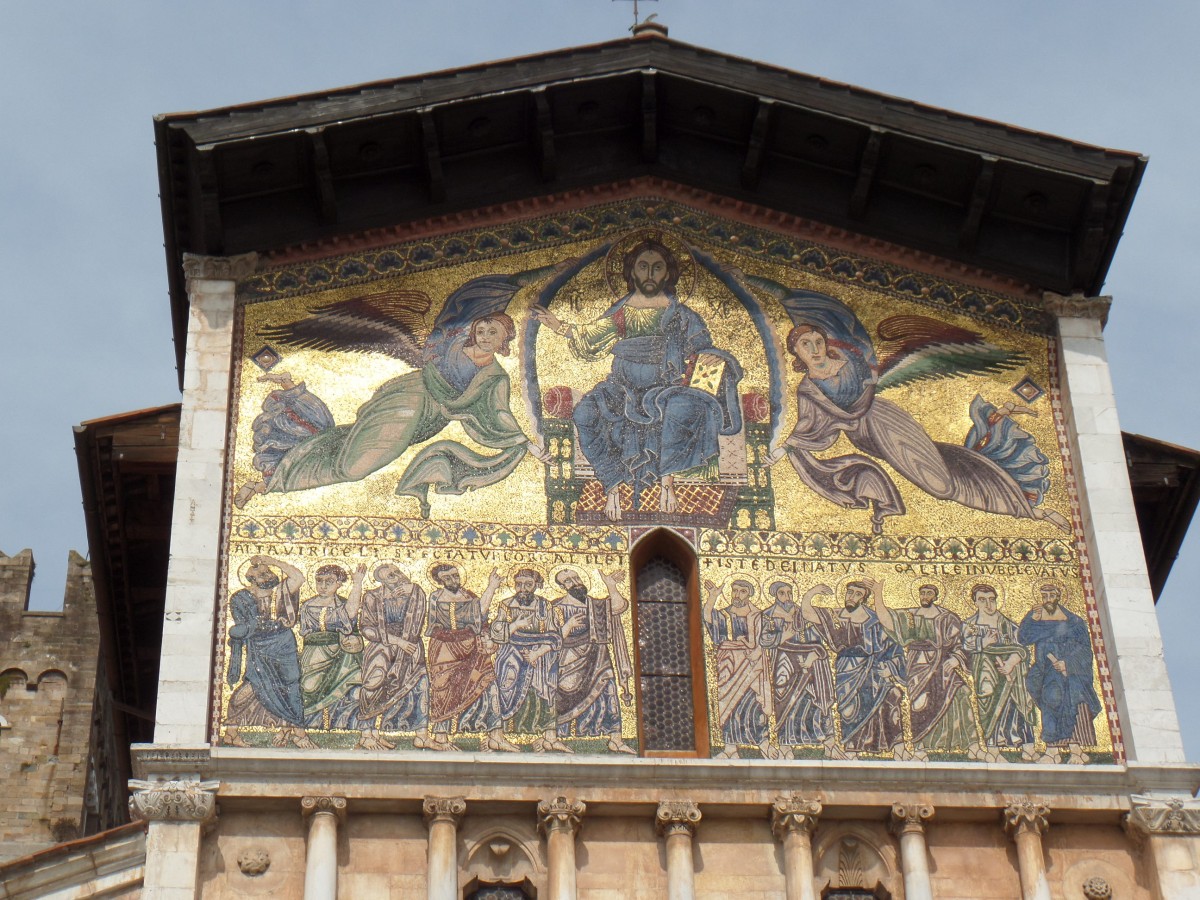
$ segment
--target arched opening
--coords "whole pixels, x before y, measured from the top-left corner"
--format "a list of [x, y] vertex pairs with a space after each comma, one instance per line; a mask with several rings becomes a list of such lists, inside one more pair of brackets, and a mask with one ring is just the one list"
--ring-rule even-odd
[[683, 539], [668, 529], [658, 529], [640, 540], [631, 553], [635, 655], [637, 675], [640, 754], [644, 756], [708, 757], [709, 745], [703, 647], [701, 632], [698, 565], [695, 553]]

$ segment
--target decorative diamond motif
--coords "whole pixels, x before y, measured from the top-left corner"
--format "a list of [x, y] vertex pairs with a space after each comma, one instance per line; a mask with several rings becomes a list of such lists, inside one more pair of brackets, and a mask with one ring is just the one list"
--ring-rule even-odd
[[264, 371], [269, 371], [273, 368], [281, 361], [281, 355], [270, 346], [265, 345], [250, 358]]
[[1041, 387], [1028, 376], [1025, 376], [1010, 390], [1027, 403], [1032, 403], [1044, 395], [1045, 390]]

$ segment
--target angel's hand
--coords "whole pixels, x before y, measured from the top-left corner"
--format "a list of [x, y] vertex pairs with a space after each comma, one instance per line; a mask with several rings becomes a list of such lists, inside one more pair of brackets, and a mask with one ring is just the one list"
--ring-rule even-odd
[[1028, 406], [1020, 405], [1010, 402], [1006, 402], [998, 411], [1000, 416], [1027, 415], [1036, 417], [1037, 413]]
[[783, 459], [787, 454], [786, 448], [782, 447], [775, 447], [768, 455], [765, 460], [766, 465], [769, 467], [774, 465]]
[[295, 387], [295, 383], [290, 372], [280, 372], [274, 373], [268, 372], [259, 377], [257, 380], [262, 383], [272, 383], [277, 384], [285, 390]]
[[532, 455], [542, 463], [549, 465], [552, 461], [550, 454], [546, 449], [532, 441], [528, 441], [526, 446], [530, 454]]

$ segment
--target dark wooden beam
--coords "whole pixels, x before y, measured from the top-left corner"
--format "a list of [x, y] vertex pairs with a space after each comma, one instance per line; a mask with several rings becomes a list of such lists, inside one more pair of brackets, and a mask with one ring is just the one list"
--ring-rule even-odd
[[545, 87], [538, 87], [531, 92], [533, 98], [535, 115], [535, 150], [537, 155], [540, 174], [543, 181], [553, 181], [557, 176], [557, 160], [552, 113], [547, 96]]
[[860, 158], [856, 180], [849, 202], [849, 213], [852, 218], [857, 219], [861, 218], [865, 212], [873, 179], [878, 165], [883, 133], [882, 129], [872, 127]]
[[742, 167], [741, 180], [742, 186], [751, 189], [756, 188], [759, 180], [771, 123], [774, 101], [768, 98], [759, 97], [754, 120], [751, 127], [746, 156]]
[[1076, 232], [1072, 279], [1077, 280], [1088, 278], [1097, 265], [1104, 246], [1107, 228], [1109, 202], [1113, 192], [1111, 182], [1093, 179], [1085, 202], [1083, 215]]
[[966, 214], [959, 234], [959, 248], [965, 250], [973, 250], [976, 244], [983, 217], [991, 202], [991, 191], [998, 157], [986, 155], [981, 158], [980, 167], [976, 177]]
[[337, 221], [337, 206], [328, 148], [326, 143], [324, 127], [305, 129], [309, 138], [308, 147], [314, 194], [318, 214], [323, 223], [332, 223]]
[[425, 108], [419, 114], [421, 126], [424, 166], [428, 182], [429, 195], [432, 202], [443, 202], [446, 197], [446, 188], [435, 121], [431, 109]]
[[656, 87], [656, 75], [652, 72], [644, 72], [642, 76], [642, 159], [647, 162], [653, 162], [657, 160], [658, 152], [658, 131], [657, 127], [658, 109]]
[[220, 193], [213, 148], [209, 147], [197, 148], [194, 174], [200, 209], [200, 226], [199, 245], [193, 252], [211, 255], [221, 255], [224, 249], [223, 232], [220, 207]]

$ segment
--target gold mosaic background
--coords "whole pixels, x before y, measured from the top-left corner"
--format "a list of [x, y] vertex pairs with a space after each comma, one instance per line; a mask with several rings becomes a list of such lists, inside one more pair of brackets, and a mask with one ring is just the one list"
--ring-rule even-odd
[[[842, 508], [811, 489], [787, 456], [767, 468], [760, 457], [781, 445], [797, 424], [797, 390], [806, 376], [794, 370], [785, 340], [793, 322], [786, 307], [753, 279], [832, 297], [853, 312], [886, 358], [876, 330], [889, 317], [918, 315], [969, 331], [1025, 361], [999, 371], [917, 381], [877, 394], [910, 415], [933, 441], [960, 446], [971, 427], [970, 402], [977, 395], [996, 407], [1012, 401], [1035, 413], [1013, 418], [1048, 459], [1049, 488], [1038, 506], [1072, 520], [1072, 495], [1059, 441], [1052, 340], [1033, 327], [990, 320], [977, 306], [955, 309], [953, 285], [939, 304], [862, 280], [863, 264], [850, 276], [805, 264], [799, 251], [780, 261], [749, 250], [733, 226], [691, 211], [651, 224], [670, 249], [714, 262], [685, 265], [678, 298], [706, 324], [713, 346], [737, 359], [744, 372], [735, 392], [770, 399], [775, 381], [777, 423], [746, 423], [731, 443], [745, 443], [749, 464], [722, 491], [695, 474], [695, 491], [726, 498], [715, 515], [691, 515], [704, 501], [683, 493], [687, 476], [677, 478], [681, 509], [669, 515], [634, 509], [624, 495], [622, 522], [603, 519], [603, 492], [593, 478], [561, 478], [588, 461], [557, 436], [573, 433], [569, 416], [537, 415], [552, 387], [572, 388], [574, 406], [613, 370], [611, 352], [584, 360], [544, 323], [530, 339], [530, 313], [542, 303], [564, 323], [581, 327], [601, 319], [620, 298], [606, 270], [606, 246], [626, 247], [645, 230], [625, 208], [624, 217], [577, 239], [536, 239], [517, 251], [501, 229], [490, 246], [477, 235], [460, 236], [472, 249], [454, 263], [436, 255], [386, 274], [338, 280], [339, 267], [357, 258], [327, 261], [328, 286], [284, 281], [278, 272], [244, 290], [235, 355], [234, 411], [230, 436], [229, 496], [265, 478], [255, 464], [255, 424], [270, 393], [281, 386], [261, 379], [286, 373], [323, 402], [337, 425], [351, 424], [379, 386], [417, 369], [411, 362], [386, 353], [311, 346], [278, 336], [290, 326], [319, 319], [330, 306], [385, 292], [420, 292], [430, 303], [409, 326], [418, 344], [435, 324], [445, 299], [474, 278], [532, 272], [595, 254], [549, 296], [546, 285], [563, 273], [545, 272], [514, 292], [504, 310], [517, 326], [509, 355], [494, 357], [507, 377], [511, 415], [523, 436], [557, 455], [550, 465], [526, 452], [503, 478], [454, 496], [430, 492], [427, 514], [414, 496], [396, 496], [397, 483], [433, 441], [452, 441], [487, 457], [498, 450], [475, 441], [455, 419], [370, 475], [339, 484], [254, 494], [240, 507], [231, 504], [225, 540], [225, 640], [220, 649], [214, 726], [225, 743], [285, 745], [419, 747], [449, 742], [462, 749], [505, 749], [479, 722], [434, 734], [427, 716], [410, 715], [405, 728], [388, 729], [384, 716], [352, 718], [362, 679], [350, 666], [332, 690], [334, 713], [289, 723], [277, 703], [254, 698], [294, 678], [281, 670], [303, 669], [308, 636], [299, 610], [315, 596], [317, 568], [335, 562], [348, 574], [365, 565], [364, 592], [383, 590], [374, 573], [379, 564], [391, 561], [429, 596], [437, 589], [429, 567], [442, 561], [458, 567], [464, 587], [481, 596], [494, 569], [502, 578], [480, 632], [489, 633], [521, 567], [536, 567], [547, 581], [535, 593], [547, 601], [550, 620], [564, 592], [551, 577], [563, 565], [581, 572], [593, 598], [607, 595], [599, 572], [617, 572], [624, 599], [634, 592], [626, 554], [647, 528], [672, 527], [696, 547], [700, 579], [725, 586], [717, 607], [726, 606], [735, 576], [752, 582], [754, 609], [772, 607], [768, 589], [780, 579], [792, 585], [796, 602], [812, 587], [825, 583], [836, 595], [816, 597], [815, 606], [840, 610], [848, 582], [865, 578], [882, 582], [883, 603], [890, 609], [918, 608], [917, 586], [931, 582], [940, 588], [939, 604], [964, 621], [977, 612], [970, 590], [981, 581], [997, 588], [1001, 612], [1017, 625], [1041, 603], [1041, 584], [1061, 585], [1067, 610], [1091, 624], [1091, 651], [1103, 654], [1076, 537], [1049, 522], [984, 512], [933, 496], [899, 474], [887, 459], [867, 454], [888, 475], [907, 508], [874, 533], [869, 510]], [[847, 695], [823, 698], [825, 724], [802, 730], [809, 739], [787, 746], [766, 687], [744, 730], [722, 728], [723, 684], [749, 664], [768, 682], [779, 673], [775, 650], [731, 652], [735, 674], [721, 674], [719, 635], [704, 635], [709, 731], [713, 754], [746, 756], [989, 759], [1105, 762], [1121, 755], [1107, 709], [1092, 717], [1093, 739], [1081, 748], [1074, 739], [1047, 748], [1038, 701], [1009, 679], [1034, 739], [1021, 742], [1019, 724], [1006, 741], [984, 735], [977, 683], [956, 690], [967, 703], [977, 739], [922, 746], [913, 733], [912, 706], [918, 687], [897, 676], [903, 747], [844, 741]], [[624, 691], [621, 655], [610, 640], [607, 651], [618, 703], [592, 725], [516, 731], [508, 718], [497, 726], [504, 742], [528, 752], [608, 752], [639, 748], [638, 701]], [[246, 572], [256, 554], [288, 563], [304, 576], [295, 622], [279, 615], [280, 589], [240, 618], [249, 630], [232, 653], [229, 632], [237, 625], [232, 598], [247, 589]], [[270, 651], [250, 648], [269, 619], [294, 634], [295, 652], [277, 635]], [[820, 634], [809, 642], [823, 647], [831, 685], [839, 684], [838, 647]], [[831, 447], [812, 455], [819, 461], [861, 453], [842, 432]], [[617, 617], [632, 662], [636, 643], [632, 608]], [[352, 622], [332, 655], [368, 645]], [[759, 323], [728, 286], [734, 277], [759, 306]], [[248, 671], [265, 652], [270, 678], [248, 686]], [[524, 704], [521, 710], [544, 723], [560, 713]], [[472, 651], [496, 664], [499, 642]], [[1094, 663], [1091, 683], [1101, 702], [1106, 689]], [[421, 629], [426, 664], [432, 663], [428, 621]], [[769, 480], [767, 494], [745, 500], [756, 481]], [[555, 490], [573, 498], [558, 507], [575, 513], [554, 513]], [[336, 589], [343, 601], [354, 586], [350, 579]], [[551, 686], [545, 706], [564, 702]], [[1033, 385], [1023, 398], [1013, 391], [1025, 380]], [[621, 742], [611, 743], [614, 710]], [[1026, 644], [1024, 667], [1038, 656]], [[627, 686], [636, 695], [636, 671]]]

